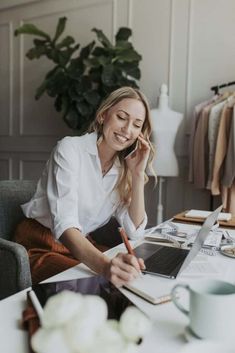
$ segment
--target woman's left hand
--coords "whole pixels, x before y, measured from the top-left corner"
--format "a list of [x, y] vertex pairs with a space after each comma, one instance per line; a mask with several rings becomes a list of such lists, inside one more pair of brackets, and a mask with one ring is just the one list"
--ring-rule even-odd
[[126, 161], [128, 168], [132, 174], [139, 174], [144, 173], [144, 172], [146, 168], [150, 152], [150, 147], [148, 142], [144, 139], [142, 134], [140, 134], [138, 138], [138, 147], [137, 149], [133, 154], [126, 158]]

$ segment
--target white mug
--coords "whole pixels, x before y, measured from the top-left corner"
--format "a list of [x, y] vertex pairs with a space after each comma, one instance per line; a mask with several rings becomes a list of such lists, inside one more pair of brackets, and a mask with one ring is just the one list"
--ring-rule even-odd
[[[189, 325], [192, 332], [193, 333], [200, 338], [203, 338], [215, 340], [233, 340], [235, 333], [235, 285], [223, 281], [210, 279], [208, 280], [203, 280], [197, 281], [189, 285], [187, 284], [177, 284], [172, 290], [172, 299], [177, 308], [184, 314], [189, 317], [190, 323]], [[183, 307], [179, 300], [179, 296], [177, 294], [177, 290], [182, 288], [187, 290], [189, 293], [189, 310]]]

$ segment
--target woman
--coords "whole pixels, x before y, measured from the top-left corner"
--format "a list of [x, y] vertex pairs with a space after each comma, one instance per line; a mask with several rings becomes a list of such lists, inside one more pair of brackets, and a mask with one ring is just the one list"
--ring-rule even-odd
[[[146, 168], [153, 156], [153, 149], [149, 139], [151, 132], [150, 114], [147, 100], [141, 92], [130, 87], [123, 87], [111, 93], [109, 97], [103, 102], [97, 112], [95, 120], [91, 127], [90, 132], [80, 137], [66, 137], [59, 141], [52, 153], [41, 178], [38, 183], [36, 193], [30, 201], [22, 206], [23, 211], [27, 218], [16, 229], [15, 240], [25, 246], [29, 254], [33, 282], [38, 282], [80, 262], [85, 264], [94, 271], [105, 276], [115, 285], [120, 286], [137, 277], [144, 266], [144, 261], [128, 254], [121, 253], [111, 260], [89, 241], [89, 233], [105, 224], [114, 216], [132, 240], [142, 237], [147, 221], [144, 203], [144, 185], [147, 179], [145, 172]], [[138, 146], [135, 152], [125, 158], [127, 148], [138, 141]]]

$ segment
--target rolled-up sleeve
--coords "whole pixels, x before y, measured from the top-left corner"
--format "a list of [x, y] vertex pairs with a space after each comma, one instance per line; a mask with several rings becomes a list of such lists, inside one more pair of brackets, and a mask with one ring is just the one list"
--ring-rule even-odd
[[57, 240], [66, 229], [73, 227], [82, 230], [78, 217], [78, 198], [77, 185], [79, 182], [78, 178], [79, 154], [69, 142], [68, 138], [63, 138], [57, 145], [53, 152], [49, 161], [48, 168], [47, 193], [48, 200], [52, 221], [53, 228], [52, 231]]
[[135, 240], [140, 239], [144, 237], [144, 230], [147, 224], [147, 217], [146, 212], [142, 223], [136, 228], [135, 226], [129, 215], [127, 207], [122, 206], [124, 207], [119, 206], [115, 212], [115, 216], [120, 225], [124, 228], [127, 234], [130, 239]]

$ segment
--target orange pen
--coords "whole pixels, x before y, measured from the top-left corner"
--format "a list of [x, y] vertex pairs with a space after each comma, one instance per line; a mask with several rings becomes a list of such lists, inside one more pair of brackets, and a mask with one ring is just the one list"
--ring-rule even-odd
[[131, 246], [125, 231], [122, 227], [119, 227], [118, 229], [122, 239], [123, 243], [124, 243], [127, 250], [129, 254], [136, 256], [134, 251]]

